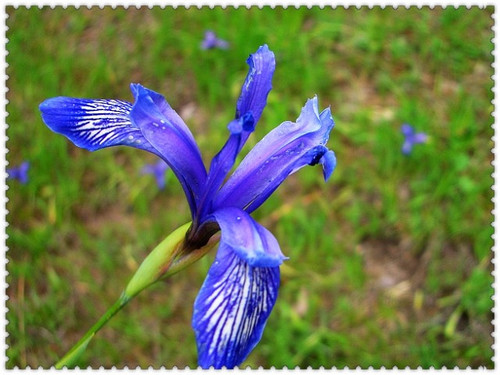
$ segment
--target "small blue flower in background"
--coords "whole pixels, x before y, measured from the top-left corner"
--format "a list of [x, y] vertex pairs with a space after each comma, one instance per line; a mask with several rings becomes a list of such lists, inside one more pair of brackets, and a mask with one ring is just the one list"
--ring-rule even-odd
[[414, 129], [411, 125], [407, 124], [402, 124], [401, 131], [404, 136], [404, 142], [402, 148], [403, 154], [408, 155], [410, 154], [414, 145], [417, 144], [426, 142], [428, 136], [424, 133], [415, 133]]
[[170, 166], [162, 160], [158, 160], [156, 163], [150, 164], [145, 165], [141, 170], [141, 174], [150, 174], [154, 176], [159, 190], [163, 190], [166, 186], [165, 175]]
[[226, 41], [217, 37], [215, 33], [211, 30], [207, 30], [204, 35], [204, 39], [201, 44], [201, 48], [205, 50], [208, 49], [220, 48], [221, 49], [228, 49], [230, 44]]
[[306, 165], [322, 164], [325, 181], [329, 178], [336, 165], [335, 153], [325, 147], [334, 124], [329, 108], [319, 112], [317, 97], [308, 100], [296, 122], [287, 121], [278, 126], [257, 143], [226, 181], [226, 177], [232, 168], [238, 154], [257, 124], [266, 105], [275, 68], [274, 54], [265, 44], [248, 58], [249, 70], [236, 105], [236, 115], [228, 125], [229, 136], [225, 144], [213, 159], [207, 172], [200, 151], [190, 131], [184, 122], [161, 95], [138, 84], [130, 85], [136, 103], [117, 100], [98, 100], [58, 97], [47, 100], [40, 105], [43, 119], [50, 129], [64, 135], [77, 145], [91, 151], [115, 145], [125, 145], [149, 151], [163, 159], [170, 167], [182, 185], [191, 210], [192, 224], [186, 236], [184, 246], [187, 252], [204, 246], [213, 234], [220, 230], [221, 238], [216, 257], [195, 301], [192, 322], [197, 344], [199, 365], [204, 368], [231, 368], [240, 365], [260, 340], [268, 317], [276, 301], [280, 280], [279, 267], [286, 258], [282, 253], [276, 238], [250, 216], [281, 184], [288, 176]]
[[18, 180], [21, 184], [26, 184], [28, 181], [28, 171], [30, 166], [29, 162], [25, 161], [18, 166], [6, 169], [7, 173], [8, 174], [7, 179], [14, 179]]

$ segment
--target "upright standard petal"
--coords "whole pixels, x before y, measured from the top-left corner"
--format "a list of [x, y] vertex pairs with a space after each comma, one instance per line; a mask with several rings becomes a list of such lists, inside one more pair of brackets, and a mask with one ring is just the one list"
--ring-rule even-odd
[[171, 168], [183, 186], [191, 208], [192, 216], [196, 215], [198, 202], [202, 195], [206, 179], [206, 171], [203, 164], [200, 151], [190, 131], [183, 121], [160, 94], [145, 88], [137, 84], [131, 85], [136, 100], [130, 112], [130, 117], [132, 121], [141, 131], [145, 139], [156, 149]]
[[330, 132], [334, 125], [330, 110], [326, 109], [319, 114], [318, 109], [317, 98], [315, 97], [307, 102], [296, 122], [284, 122], [264, 137], [249, 153], [218, 193], [213, 204], [214, 209], [226, 206], [231, 206], [241, 208], [250, 213], [262, 204], [283, 181], [289, 175], [306, 165], [323, 164], [325, 179], [329, 177], [335, 167], [336, 161], [333, 151], [329, 152], [325, 145], [328, 140]]
[[243, 116], [246, 112], [251, 112], [256, 124], [258, 122], [267, 103], [267, 98], [269, 93], [272, 88], [272, 79], [275, 69], [275, 57], [273, 52], [269, 50], [268, 45], [262, 45], [255, 53], [250, 55], [247, 61], [250, 68], [242, 88], [240, 96], [237, 103], [236, 114], [236, 118]]
[[227, 244], [221, 243], [216, 258], [209, 271], [206, 279], [195, 302], [192, 323], [196, 338], [198, 353], [198, 362], [201, 367], [206, 369], [212, 367], [219, 369], [223, 367], [232, 368], [241, 364], [260, 340], [268, 317], [276, 301], [279, 285], [279, 267], [253, 267], [243, 260]]
[[267, 98], [269, 93], [272, 88], [272, 79], [275, 68], [275, 60], [274, 53], [270, 51], [267, 45], [262, 45], [255, 53], [250, 55], [247, 61], [250, 68], [242, 88], [237, 104], [235, 119], [229, 123], [228, 128], [230, 132], [230, 136], [225, 144], [219, 152], [213, 159], [209, 170], [205, 195], [199, 213], [200, 218], [202, 221], [206, 214], [211, 211], [211, 199], [214, 194], [220, 187], [226, 176], [233, 166], [237, 156], [251, 133], [255, 128], [267, 103]]
[[251, 128], [253, 130], [255, 124], [252, 114], [249, 112], [238, 119], [233, 120], [228, 126], [231, 134], [226, 143], [221, 150], [212, 160], [206, 182], [206, 185], [203, 198], [198, 209], [198, 218], [200, 222], [204, 221], [208, 213], [212, 211], [212, 200], [215, 194], [223, 182], [226, 176], [233, 166], [237, 156], [241, 148], [242, 140], [242, 132], [247, 131]]
[[132, 123], [129, 117], [132, 107], [131, 103], [119, 100], [93, 99], [82, 99], [66, 97], [55, 97], [44, 101], [39, 107], [44, 121], [51, 130], [64, 135], [77, 146], [92, 151], [107, 147], [118, 145], [126, 145], [142, 149], [157, 154], [158, 152], [143, 136], [139, 128]]

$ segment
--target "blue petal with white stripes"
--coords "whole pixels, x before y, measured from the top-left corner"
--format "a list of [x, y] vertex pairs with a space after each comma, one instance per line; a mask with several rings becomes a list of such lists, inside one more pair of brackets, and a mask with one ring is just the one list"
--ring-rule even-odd
[[77, 146], [92, 151], [116, 145], [126, 145], [142, 149], [160, 155], [143, 136], [139, 128], [132, 123], [129, 117], [132, 106], [129, 102], [111, 99], [82, 99], [67, 97], [56, 97], [45, 100], [39, 107], [44, 121], [50, 129], [67, 137]]
[[199, 149], [188, 127], [161, 95], [138, 84], [132, 84], [131, 88], [136, 100], [134, 104], [125, 101], [110, 99], [82, 99], [66, 97], [58, 97], [49, 99], [40, 104], [43, 120], [51, 130], [64, 135], [77, 146], [93, 151], [111, 146], [124, 145], [146, 150], [159, 156], [170, 166], [182, 185], [189, 203], [193, 216], [197, 211], [197, 206], [206, 178], [206, 172]]
[[198, 362], [201, 367], [206, 369], [212, 367], [219, 369], [223, 367], [233, 368], [242, 363], [261, 338], [268, 317], [277, 299], [280, 275], [279, 267], [253, 267], [240, 257], [227, 244], [221, 243], [215, 260], [211, 267], [195, 302], [192, 322], [196, 337], [198, 353]]

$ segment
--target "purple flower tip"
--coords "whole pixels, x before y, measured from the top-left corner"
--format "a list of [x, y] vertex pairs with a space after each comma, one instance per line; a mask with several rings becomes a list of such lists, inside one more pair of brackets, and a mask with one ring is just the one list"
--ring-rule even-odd
[[201, 43], [201, 48], [205, 50], [209, 49], [213, 49], [217, 48], [222, 49], [228, 49], [230, 44], [226, 41], [217, 37], [215, 33], [211, 30], [207, 30], [205, 33], [204, 39]]
[[154, 176], [158, 187], [161, 191], [166, 187], [165, 176], [166, 172], [170, 169], [168, 165], [162, 160], [158, 160], [157, 162], [152, 164], [148, 164], [143, 167], [141, 171], [142, 174], [150, 174]]
[[8, 175], [7, 179], [13, 179], [17, 180], [22, 184], [26, 184], [28, 181], [28, 171], [30, 166], [29, 162], [25, 161], [18, 166], [13, 167], [6, 170]]
[[404, 137], [404, 140], [402, 148], [402, 154], [408, 155], [411, 153], [412, 149], [415, 144], [424, 143], [427, 141], [427, 135], [424, 133], [415, 133], [415, 128], [410, 125], [405, 123], [401, 127], [401, 131]]

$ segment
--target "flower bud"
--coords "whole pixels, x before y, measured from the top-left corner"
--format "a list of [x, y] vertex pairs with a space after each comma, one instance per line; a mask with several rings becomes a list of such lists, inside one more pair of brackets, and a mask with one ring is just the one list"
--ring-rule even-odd
[[152, 284], [162, 277], [165, 272], [169, 269], [176, 256], [182, 251], [182, 247], [186, 233], [191, 225], [191, 221], [176, 229], [161, 242], [144, 260], [137, 271], [135, 273], [125, 289], [124, 294], [130, 297], [134, 296], [145, 288]]

